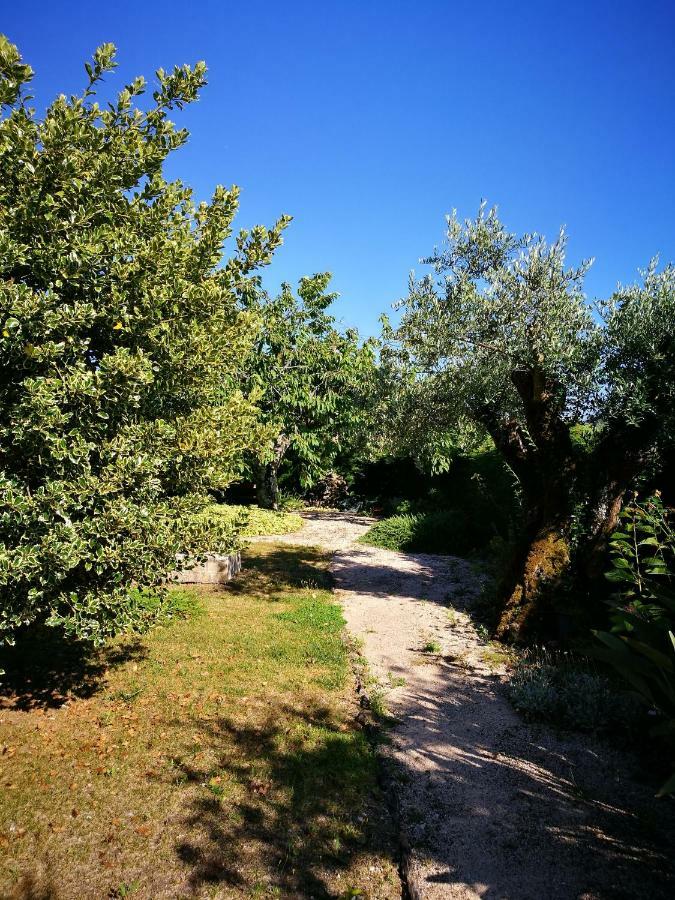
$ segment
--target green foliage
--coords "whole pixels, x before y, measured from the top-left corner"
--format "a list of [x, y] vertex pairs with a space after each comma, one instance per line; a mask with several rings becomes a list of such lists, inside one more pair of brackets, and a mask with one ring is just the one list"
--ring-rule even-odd
[[280, 497], [279, 506], [280, 510], [289, 513], [294, 512], [298, 512], [306, 508], [306, 502], [303, 498], [287, 494], [282, 493]]
[[[643, 284], [619, 288], [613, 296], [600, 304], [603, 320], [595, 319], [583, 292], [583, 280], [591, 260], [576, 268], [565, 268], [566, 236], [563, 230], [551, 246], [539, 235], [511, 235], [498, 219], [496, 209], [486, 210], [483, 204], [476, 219], [461, 223], [454, 214], [448, 218], [446, 247], [423, 262], [432, 266], [439, 280], [429, 274], [418, 281], [411, 278], [408, 297], [399, 304], [405, 311], [400, 326], [394, 330], [385, 322], [384, 360], [394, 371], [403, 364], [399, 379], [408, 380], [407, 415], [412, 419], [406, 431], [417, 443], [430, 435], [433, 441], [451, 433], [469, 443], [497, 427], [500, 418], [534, 437], [519, 373], [536, 373], [540, 386], [553, 394], [544, 399], [570, 425], [588, 422], [589, 416], [607, 424], [622, 418], [625, 424], [639, 424], [652, 412], [662, 416], [662, 427], [673, 425], [673, 378], [666, 375], [673, 369], [675, 330], [675, 268], [670, 264], [659, 272], [654, 260], [643, 274]], [[426, 377], [410, 379], [409, 363]]]
[[583, 660], [564, 654], [557, 654], [541, 649], [524, 654], [518, 662], [508, 685], [509, 697], [513, 705], [529, 719], [546, 722], [562, 727], [591, 732], [597, 731], [619, 733], [635, 732], [644, 724], [645, 708], [629, 695], [621, 691], [604, 675], [588, 667]]
[[213, 527], [230, 525], [233, 536], [239, 534], [252, 536], [289, 534], [300, 530], [303, 524], [303, 520], [299, 515], [289, 512], [264, 509], [254, 506], [243, 506], [220, 504], [211, 504], [199, 514], [200, 521], [207, 523], [210, 532]]
[[672, 441], [675, 435], [675, 267], [671, 264], [658, 271], [657, 260], [653, 259], [642, 275], [643, 283], [639, 285], [620, 286], [612, 297], [599, 306], [605, 321], [603, 349], [603, 382], [611, 387], [605, 402], [604, 417], [608, 420], [619, 419], [632, 427], [648, 420], [662, 441]]
[[86, 67], [87, 84], [80, 96], [58, 96], [40, 120], [26, 102], [25, 87], [32, 73], [4, 38], [0, 43], [0, 97], [5, 108], [0, 123], [0, 421], [0, 639], [9, 640], [16, 627], [42, 620], [95, 643], [144, 619], [130, 586], [157, 586], [174, 564], [177, 550], [196, 556], [208, 548], [208, 535], [193, 522], [209, 485], [225, 485], [241, 472], [244, 454], [263, 440], [252, 399], [238, 389], [242, 364], [256, 335], [254, 317], [240, 309], [258, 267], [269, 262], [288, 220], [284, 218], [270, 231], [260, 226], [238, 235], [236, 255], [221, 265], [222, 250], [238, 206], [238, 189], [217, 187], [210, 202], [195, 204], [189, 187], [163, 179], [162, 164], [188, 137], [167, 118], [170, 112], [196, 100], [206, 78], [204, 63], [157, 72], [158, 86], [147, 101], [145, 79], [138, 77], [107, 104], [95, 100], [100, 81], [115, 68], [113, 45], [103, 44]]
[[570, 268], [566, 260], [567, 239], [563, 230], [552, 245], [536, 234], [514, 235], [484, 203], [475, 219], [459, 222], [455, 213], [447, 219], [447, 244], [425, 261], [434, 271], [419, 280], [411, 278], [400, 324], [395, 330], [385, 322], [382, 362], [397, 388], [391, 392], [400, 408], [391, 414], [391, 436], [439, 469], [447, 468], [457, 445], [476, 446], [489, 436], [517, 481], [523, 516], [523, 545], [515, 548], [509, 579], [505, 579], [498, 633], [515, 640], [554, 617], [548, 615], [571, 570], [597, 573], [604, 544], [626, 491], [637, 484], [675, 438], [675, 266], [651, 263], [638, 284], [620, 288], [594, 312], [584, 293], [584, 278], [590, 263]]
[[384, 331], [390, 342], [387, 355], [415, 361], [417, 367], [431, 376], [415, 382], [413, 390], [413, 430], [421, 423], [433, 423], [432, 434], [464, 427], [467, 442], [485, 433], [485, 419], [490, 409], [519, 420], [523, 419], [523, 402], [511, 376], [514, 368], [537, 369], [555, 378], [561, 393], [560, 401], [586, 398], [595, 381], [595, 371], [600, 352], [599, 333], [583, 295], [582, 282], [588, 263], [570, 271], [564, 267], [565, 235], [550, 247], [537, 235], [514, 236], [506, 230], [493, 209], [486, 212], [483, 204], [475, 221], [459, 222], [455, 214], [448, 218], [446, 247], [425, 261], [439, 276], [437, 285], [432, 275], [411, 283], [400, 328]]
[[489, 523], [485, 521], [481, 522], [466, 516], [463, 510], [447, 510], [415, 513], [404, 513], [382, 520], [373, 526], [360, 540], [363, 543], [401, 552], [419, 552], [468, 556], [486, 547], [494, 533]]
[[[664, 507], [659, 496], [655, 495], [642, 502], [636, 501], [622, 512], [619, 527], [611, 537], [611, 568], [605, 576], [619, 588], [612, 600], [612, 632], [597, 631], [596, 635], [604, 646], [597, 654], [614, 667], [648, 705], [660, 714], [660, 721], [652, 730], [653, 735], [675, 739], [675, 534], [671, 514]], [[675, 792], [675, 774], [662, 789], [662, 793]]]
[[328, 471], [339, 456], [345, 454], [364, 437], [367, 408], [365, 401], [375, 369], [373, 342], [360, 343], [356, 330], [341, 331], [328, 310], [338, 294], [327, 292], [331, 274], [322, 273], [300, 279], [296, 297], [290, 285], [284, 284], [279, 295], [273, 299], [261, 290], [248, 296], [245, 306], [259, 317], [262, 327], [252, 355], [248, 376], [250, 389], [256, 392], [263, 420], [278, 437], [274, 449], [261, 459], [278, 467], [285, 454], [292, 458], [299, 486], [307, 487]]
[[493, 533], [508, 534], [519, 511], [513, 475], [505, 465], [491, 441], [487, 441], [473, 453], [461, 453], [456, 449], [448, 459], [446, 471], [433, 473], [418, 464], [409, 456], [376, 460], [365, 465], [354, 482], [353, 488], [358, 495], [375, 502], [385, 515], [412, 512], [420, 512], [452, 508], [461, 510], [464, 516], [484, 521]]

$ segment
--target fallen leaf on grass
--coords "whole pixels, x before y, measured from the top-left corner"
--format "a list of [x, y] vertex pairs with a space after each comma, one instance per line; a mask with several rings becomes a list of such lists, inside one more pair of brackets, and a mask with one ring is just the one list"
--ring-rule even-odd
[[270, 789], [271, 784], [258, 780], [254, 780], [250, 782], [250, 787], [253, 792], [254, 793], [261, 796], [266, 796]]

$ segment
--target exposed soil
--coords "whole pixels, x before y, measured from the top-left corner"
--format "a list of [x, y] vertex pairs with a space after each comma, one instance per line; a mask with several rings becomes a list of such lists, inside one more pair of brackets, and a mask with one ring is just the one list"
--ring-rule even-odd
[[600, 740], [525, 723], [510, 706], [504, 692], [505, 661], [479, 638], [468, 614], [480, 580], [468, 562], [449, 557], [398, 553], [355, 543], [373, 521], [346, 513], [310, 512], [303, 531], [273, 540], [319, 546], [334, 551], [333, 566], [350, 632], [362, 641], [364, 656], [386, 694], [386, 704], [396, 718], [385, 753], [398, 799], [404, 842], [410, 846], [405, 861], [411, 894], [425, 898], [509, 898], [513, 900], [595, 900], [599, 898], [662, 898], [675, 896], [673, 801], [654, 799], [654, 785], [643, 782], [635, 759]]

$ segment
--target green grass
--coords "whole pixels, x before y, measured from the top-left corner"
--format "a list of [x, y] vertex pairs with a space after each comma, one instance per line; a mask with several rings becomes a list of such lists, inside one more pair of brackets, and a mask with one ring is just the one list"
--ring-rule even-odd
[[466, 556], [482, 550], [494, 535], [490, 522], [471, 519], [459, 511], [438, 511], [398, 514], [382, 520], [374, 525], [360, 540], [363, 543], [400, 552], [420, 552]]
[[250, 536], [279, 535], [296, 532], [301, 529], [303, 522], [302, 518], [295, 512], [268, 510], [253, 506], [246, 506], [212, 503], [201, 516], [214, 522], [240, 524], [242, 528], [241, 534]]
[[84, 659], [76, 653], [67, 668], [68, 656], [46, 655], [40, 682], [35, 665], [10, 667], [0, 719], [2, 805], [0, 811], [0, 896], [61, 896], [124, 896], [137, 888], [138, 896], [301, 897], [344, 896], [346, 891], [379, 898], [400, 897], [392, 825], [377, 786], [376, 758], [365, 733], [357, 727], [352, 672], [341, 632], [345, 623], [332, 593], [326, 555], [313, 549], [266, 544], [244, 548], [244, 572], [224, 588], [176, 592], [178, 618], [138, 639], [121, 639]]

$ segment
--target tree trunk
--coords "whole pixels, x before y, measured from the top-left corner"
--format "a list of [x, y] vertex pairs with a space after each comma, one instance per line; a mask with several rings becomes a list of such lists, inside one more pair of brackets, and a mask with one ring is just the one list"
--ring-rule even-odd
[[574, 575], [587, 592], [603, 570], [608, 540], [617, 523], [625, 494], [647, 461], [658, 430], [656, 416], [647, 416], [638, 427], [620, 424], [613, 430], [609, 430], [590, 456], [585, 458], [573, 447], [568, 426], [564, 419], [564, 395], [535, 368], [528, 370], [513, 370], [511, 379], [523, 403], [524, 421], [500, 417], [498, 410], [486, 405], [474, 412], [491, 434], [496, 446], [520, 483], [524, 516], [523, 539], [516, 549], [511, 567], [501, 586], [502, 604], [496, 636], [516, 642], [532, 634], [558, 633], [566, 607], [556, 604], [561, 598], [560, 589], [570, 574], [570, 531], [577, 489], [583, 490], [584, 524], [587, 533], [584, 545], [575, 550]]
[[499, 419], [487, 408], [483, 419], [498, 449], [520, 483], [524, 520], [522, 537], [515, 549], [512, 563], [501, 586], [502, 603], [497, 631], [498, 637], [512, 641], [520, 640], [530, 632], [549, 630], [555, 615], [553, 595], [568, 571], [570, 563], [569, 528], [573, 506], [573, 491], [577, 475], [575, 455], [567, 425], [562, 418], [564, 400], [555, 383], [549, 383], [537, 369], [514, 370], [510, 376], [523, 402], [525, 421]]
[[258, 504], [261, 508], [277, 510], [279, 506], [280, 496], [277, 477], [278, 467], [275, 463], [271, 462], [263, 464], [259, 464], [256, 473], [256, 496]]
[[535, 455], [530, 457], [528, 472], [523, 471], [520, 478], [524, 519], [522, 536], [515, 549], [512, 564], [502, 583], [502, 608], [496, 634], [501, 639], [516, 642], [534, 633], [546, 633], [557, 628], [557, 615], [554, 604], [555, 595], [570, 567], [569, 527], [572, 509], [572, 496], [575, 473], [573, 458], [562, 455], [545, 460]]
[[280, 465], [287, 450], [290, 445], [290, 440], [285, 434], [281, 434], [277, 439], [274, 446], [272, 460], [258, 465], [256, 475], [256, 493], [258, 504], [261, 508], [278, 510], [280, 501], [280, 492], [278, 484], [278, 473]]
[[505, 600], [496, 632], [497, 638], [511, 642], [518, 642], [530, 634], [550, 632], [554, 627], [555, 611], [553, 600], [555, 595], [569, 569], [570, 559], [569, 539], [557, 520], [550, 523], [544, 523], [518, 548], [510, 575], [505, 582]]
[[620, 514], [627, 488], [626, 484], [610, 481], [607, 485], [603, 486], [592, 503], [589, 520], [589, 537], [587, 545], [584, 549], [581, 568], [584, 578], [591, 581], [600, 576], [606, 561], [608, 540], [618, 523]]

